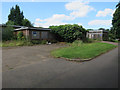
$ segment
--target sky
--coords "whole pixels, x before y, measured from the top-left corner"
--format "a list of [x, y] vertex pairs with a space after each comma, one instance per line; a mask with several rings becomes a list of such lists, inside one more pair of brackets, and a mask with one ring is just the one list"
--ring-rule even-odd
[[91, 2], [80, 0], [80, 1], [62, 2], [27, 2], [2, 2], [2, 22], [0, 22], [1, 23], [6, 23], [8, 19], [8, 16], [10, 12], [10, 9], [16, 5], [20, 6], [20, 10], [23, 11], [24, 17], [31, 21], [34, 25], [36, 27], [42, 27], [47, 28], [52, 25], [56, 25], [73, 24], [78, 24], [83, 26], [84, 28], [89, 29], [93, 29], [104, 28], [109, 29], [112, 25], [111, 26], [113, 14], [114, 13], [116, 8], [114, 7], [116, 6], [118, 2]]

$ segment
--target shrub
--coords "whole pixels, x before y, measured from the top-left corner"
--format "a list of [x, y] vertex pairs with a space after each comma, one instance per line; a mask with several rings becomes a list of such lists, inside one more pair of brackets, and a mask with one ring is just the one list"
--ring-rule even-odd
[[38, 40], [32, 40], [31, 42], [34, 44], [40, 44], [42, 42]]
[[25, 43], [22, 41], [16, 41], [16, 46], [24, 46]]
[[[24, 36], [22, 31], [19, 31], [17, 35], [17, 39], [20, 40], [26, 40], [25, 36]], [[29, 39], [28, 40], [29, 42]]]
[[109, 41], [110, 41], [114, 42], [116, 38], [114, 34], [110, 33], [109, 34]]
[[11, 46], [11, 47], [15, 46], [15, 43], [9, 43], [8, 47], [9, 46]]
[[72, 46], [79, 46], [84, 42], [80, 40], [79, 40], [75, 40], [72, 44]]
[[42, 40], [41, 43], [42, 44], [46, 44], [47, 41], [46, 40]]
[[57, 43], [59, 41], [55, 40], [50, 40], [51, 43]]
[[50, 26], [51, 30], [51, 32], [55, 34], [56, 36], [56, 40], [64, 42], [72, 42], [78, 38], [82, 39], [86, 37], [86, 31], [83, 27], [76, 24], [72, 25], [68, 24], [64, 25], [56, 26]]
[[84, 43], [91, 43], [95, 41], [93, 39], [85, 38], [83, 40]]
[[25, 45], [30, 46], [34, 45], [33, 44], [32, 42], [28, 41], [26, 41]]
[[45, 40], [32, 40], [31, 43], [34, 44], [46, 44], [47, 41]]
[[2, 40], [5, 41], [14, 39], [13, 30], [13, 28], [9, 26], [10, 27], [6, 27], [6, 28], [2, 30]]
[[24, 37], [23, 34], [22, 30], [21, 32], [20, 30], [17, 35], [17, 39], [20, 40], [22, 40], [22, 37]]

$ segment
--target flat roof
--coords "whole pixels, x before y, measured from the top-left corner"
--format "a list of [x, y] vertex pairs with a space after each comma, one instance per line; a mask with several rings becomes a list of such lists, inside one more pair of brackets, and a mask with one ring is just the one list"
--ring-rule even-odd
[[107, 32], [109, 31], [99, 30], [90, 30], [92, 31], [87, 31], [91, 33], [100, 32]]
[[0, 24], [0, 27], [4, 27], [11, 26], [9, 27], [20, 28], [25, 26], [12, 25]]
[[24, 30], [32, 30], [45, 31], [50, 31], [52, 29], [46, 28], [41, 28], [29, 27], [23, 27], [19, 28], [13, 30], [15, 31], [19, 31]]

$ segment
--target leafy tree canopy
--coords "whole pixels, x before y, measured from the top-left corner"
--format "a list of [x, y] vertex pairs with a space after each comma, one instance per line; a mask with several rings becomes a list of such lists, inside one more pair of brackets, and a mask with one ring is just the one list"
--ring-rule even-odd
[[10, 14], [8, 16], [8, 22], [10, 20], [14, 22], [15, 25], [22, 25], [22, 20], [24, 19], [23, 10], [21, 13], [19, 6], [17, 5], [16, 4], [15, 9], [13, 6], [10, 10]]
[[87, 31], [92, 31], [94, 29], [87, 29]]
[[113, 24], [113, 32], [117, 33], [116, 34], [116, 38], [119, 38], [120, 40], [120, 2], [116, 5], [116, 9], [114, 14], [113, 15], [112, 26]]
[[33, 26], [29, 20], [25, 18], [25, 19], [22, 20], [22, 24], [23, 26], [32, 27]]
[[14, 22], [10, 20], [6, 22], [6, 25], [14, 25]]
[[100, 28], [97, 30], [105, 30], [105, 28]]
[[[20, 7], [17, 5], [16, 4], [15, 9], [13, 6], [10, 10], [10, 14], [8, 16], [8, 22], [5, 24], [12, 25], [14, 24], [15, 25], [25, 26], [29, 26], [29, 27], [33, 26], [29, 20], [28, 19], [24, 19], [23, 11], [20, 11]], [[13, 22], [14, 22], [14, 23], [13, 24]]]
[[50, 27], [52, 31], [52, 34], [53, 32], [56, 36], [56, 39], [59, 41], [72, 42], [77, 39], [84, 39], [86, 36], [86, 31], [83, 27], [76, 24], [72, 25], [68, 24], [64, 25], [56, 26], [50, 26]]

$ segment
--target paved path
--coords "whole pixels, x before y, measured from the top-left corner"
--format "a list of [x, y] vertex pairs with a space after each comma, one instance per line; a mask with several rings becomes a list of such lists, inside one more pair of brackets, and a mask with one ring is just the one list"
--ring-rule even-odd
[[[15, 69], [15, 65], [14, 67], [14, 69], [7, 70], [3, 72], [3, 88], [117, 88], [118, 86], [118, 48], [115, 48], [115, 49], [92, 60], [91, 61], [79, 63], [75, 62], [66, 61], [62, 59], [47, 58], [36, 62], [37, 63], [28, 64], [24, 64], [24, 65], [20, 67], [19, 65]], [[22, 51], [24, 49], [26, 52], [22, 54], [22, 52], [19, 52], [20, 48], [19, 50], [17, 49], [13, 50], [16, 56], [15, 51], [24, 56], [24, 54], [27, 55], [27, 48], [21, 48]], [[35, 55], [30, 54], [31, 58], [27, 56], [30, 60], [30, 63], [32, 59], [30, 59]], [[30, 49], [32, 50], [38, 50], [35, 48], [36, 47], [32, 48]], [[40, 55], [41, 54], [46, 52], [45, 51], [41, 51]], [[3, 53], [7, 53], [8, 50], [5, 52], [5, 49]], [[16, 57], [9, 57], [14, 59]], [[25, 62], [21, 61], [22, 64]], [[18, 59], [18, 63], [19, 61], [21, 59]], [[39, 51], [41, 49], [39, 48], [38, 48]], [[34, 53], [37, 53], [37, 51], [36, 52], [34, 51]], [[38, 58], [37, 56], [37, 60], [39, 60]], [[27, 59], [23, 58], [26, 60], [29, 60]]]
[[104, 43], [113, 44], [114, 45], [118, 45], [118, 43], [106, 41], [101, 41]]

